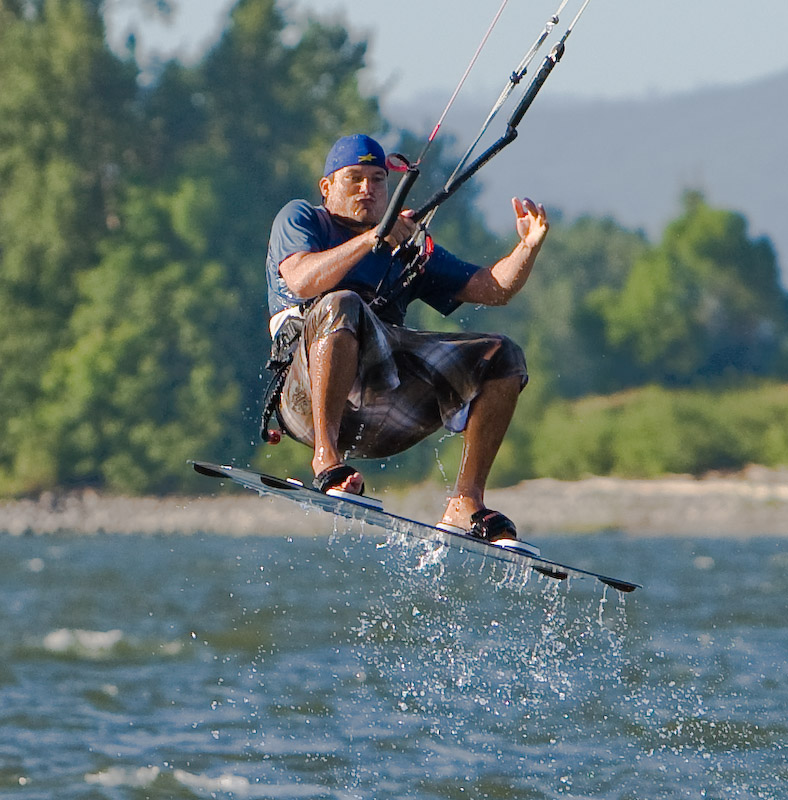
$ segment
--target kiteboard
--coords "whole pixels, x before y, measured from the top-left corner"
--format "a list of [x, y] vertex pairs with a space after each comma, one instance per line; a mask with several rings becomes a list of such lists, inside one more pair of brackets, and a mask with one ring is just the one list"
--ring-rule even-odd
[[311, 508], [316, 508], [347, 519], [360, 520], [388, 531], [400, 532], [435, 545], [479, 554], [487, 558], [521, 565], [550, 578], [561, 580], [571, 577], [591, 578], [622, 592], [632, 592], [641, 585], [591, 571], [553, 561], [535, 553], [522, 543], [511, 540], [490, 543], [466, 533], [450, 531], [388, 512], [380, 501], [373, 498], [329, 490], [330, 494], [325, 494], [292, 478], [284, 479], [247, 469], [201, 461], [190, 461], [196, 472], [209, 477], [232, 481], [261, 495], [283, 498]]

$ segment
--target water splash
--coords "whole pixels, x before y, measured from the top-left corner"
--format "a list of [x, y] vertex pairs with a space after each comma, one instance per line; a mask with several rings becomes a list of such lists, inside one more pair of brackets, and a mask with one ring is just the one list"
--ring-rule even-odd
[[441, 446], [448, 440], [456, 436], [454, 432], [449, 431], [442, 435], [440, 437], [434, 450], [436, 463], [440, 472], [446, 493], [450, 493], [454, 484], [453, 480], [450, 479], [441, 458], [440, 451]]
[[623, 662], [622, 650], [626, 626], [623, 594], [612, 617], [605, 609], [609, 599], [580, 593], [574, 601], [566, 584], [535, 574], [529, 567], [483, 559], [471, 554], [459, 554], [443, 545], [414, 540], [403, 531], [389, 531], [385, 543], [376, 550], [383, 555], [379, 593], [360, 614], [353, 631], [355, 654], [377, 681], [387, 686], [390, 700], [400, 712], [428, 718], [441, 729], [449, 716], [456, 720], [459, 708], [480, 710], [494, 718], [516, 706], [526, 720], [538, 720], [544, 703], [559, 702], [583, 703], [593, 691], [591, 678], [608, 684], [619, 680]]

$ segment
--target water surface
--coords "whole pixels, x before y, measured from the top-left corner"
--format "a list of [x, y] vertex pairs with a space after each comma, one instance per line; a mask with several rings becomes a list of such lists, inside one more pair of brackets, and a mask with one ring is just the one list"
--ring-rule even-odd
[[788, 680], [785, 669], [788, 554], [782, 539], [633, 539], [611, 534], [539, 542], [552, 558], [644, 583], [644, 588], [626, 597], [588, 580], [560, 583], [452, 551], [445, 559], [370, 533], [337, 531], [317, 538], [196, 536], [0, 537], [0, 797], [38, 798], [365, 798], [632, 798], [788, 798]]

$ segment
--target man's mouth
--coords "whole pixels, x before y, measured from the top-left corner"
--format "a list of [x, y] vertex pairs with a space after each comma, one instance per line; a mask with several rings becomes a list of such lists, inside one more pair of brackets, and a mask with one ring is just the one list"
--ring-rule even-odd
[[375, 209], [375, 202], [371, 199], [366, 199], [362, 200], [357, 200], [354, 205], [355, 210], [357, 213], [362, 212], [367, 212]]

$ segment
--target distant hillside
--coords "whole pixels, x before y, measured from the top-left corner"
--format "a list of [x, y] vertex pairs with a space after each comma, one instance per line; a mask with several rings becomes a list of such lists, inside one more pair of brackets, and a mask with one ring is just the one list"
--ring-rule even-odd
[[[788, 72], [736, 88], [715, 88], [682, 95], [620, 102], [556, 101], [550, 97], [549, 81], [521, 125], [520, 138], [479, 173], [484, 188], [480, 199], [492, 229], [505, 230], [510, 220], [509, 197], [522, 193], [562, 211], [570, 218], [583, 214], [610, 215], [627, 227], [644, 229], [652, 239], [660, 234], [666, 222], [678, 215], [680, 195], [687, 188], [702, 190], [712, 205], [742, 212], [750, 222], [752, 236], [768, 235], [774, 245], [782, 266], [784, 283], [788, 286], [788, 161], [785, 150], [788, 142]], [[418, 98], [411, 107], [387, 107], [387, 115], [399, 126], [425, 130], [433, 120], [424, 113], [437, 114], [446, 98]], [[455, 134], [461, 146], [470, 140], [488, 111], [487, 99], [476, 107], [469, 103], [449, 116], [445, 126]], [[494, 133], [499, 134], [506, 118], [502, 118]]]

